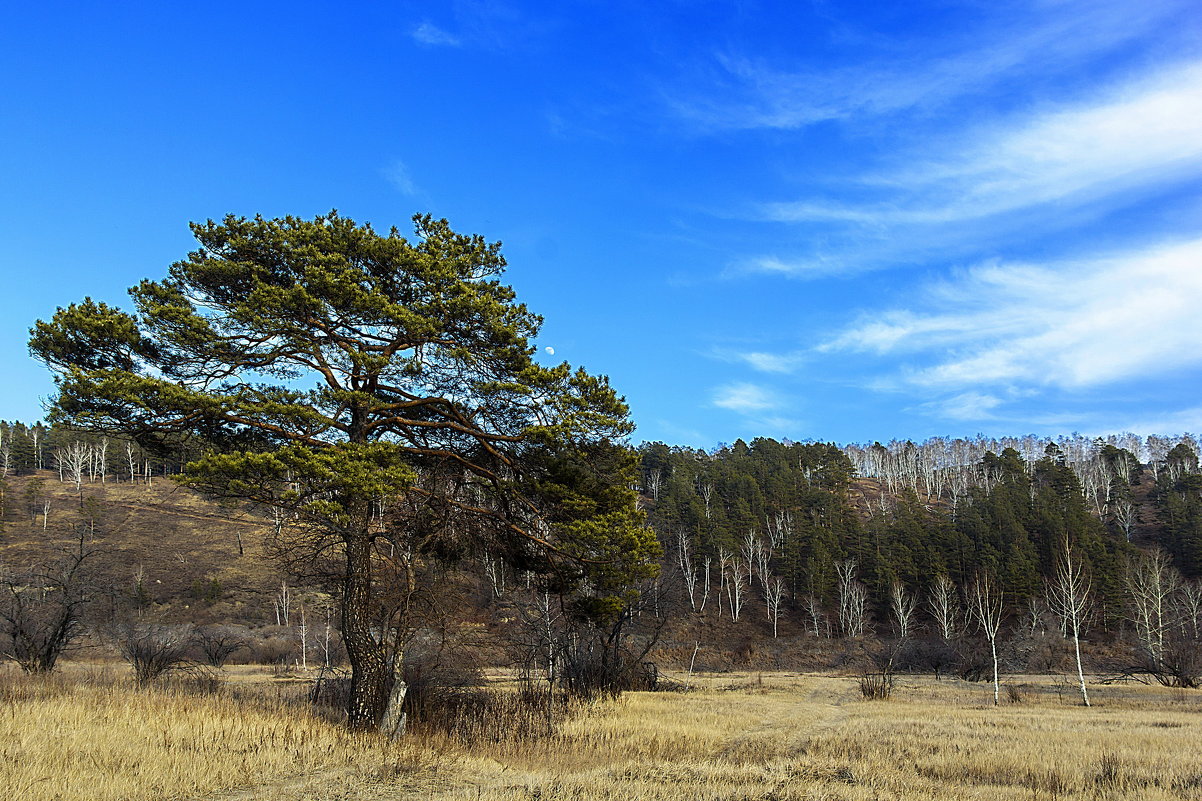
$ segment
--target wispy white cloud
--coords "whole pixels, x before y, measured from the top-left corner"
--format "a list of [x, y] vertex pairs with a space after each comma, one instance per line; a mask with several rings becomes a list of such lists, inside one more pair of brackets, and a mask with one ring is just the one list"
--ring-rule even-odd
[[1151, 415], [1132, 420], [1121, 426], [1122, 430], [1151, 433], [1173, 435], [1183, 432], [1197, 432], [1202, 431], [1202, 405], [1157, 415]]
[[992, 419], [996, 408], [1002, 405], [1003, 400], [992, 394], [971, 391], [958, 394], [952, 397], [938, 400], [924, 404], [925, 409], [939, 417], [959, 421], [979, 421]]
[[813, 199], [762, 205], [762, 220], [819, 226], [818, 244], [798, 254], [747, 256], [731, 272], [775, 274], [798, 278], [852, 275], [887, 266], [903, 266], [974, 253], [993, 246], [1002, 247], [1035, 233], [1073, 230], [1139, 201], [1164, 195], [1202, 178], [1202, 59], [1167, 67], [1074, 104], [1042, 110], [949, 137], [931, 150], [948, 155], [918, 159], [904, 153], [905, 164], [854, 180], [868, 200], [856, 203]]
[[384, 169], [384, 177], [398, 190], [403, 194], [409, 196], [419, 195], [420, 191], [415, 183], [407, 166], [403, 161], [395, 160]]
[[796, 352], [783, 354], [775, 354], [756, 351], [741, 354], [741, 359], [754, 369], [764, 372], [781, 373], [792, 373], [805, 361], [805, 356]]
[[888, 53], [885, 59], [833, 67], [782, 69], [757, 58], [725, 53], [715, 57], [720, 73], [718, 88], [705, 97], [688, 96], [674, 100], [677, 112], [705, 126], [719, 128], [799, 128], [825, 121], [884, 116], [910, 110], [936, 108], [963, 96], [991, 89], [997, 83], [1028, 74], [1039, 74], [1088, 59], [1144, 35], [1167, 18], [1182, 13], [1185, 4], [1171, 0], [1138, 4], [1116, 0], [1090, 3], [1087, 8], [1075, 3], [1032, 3], [1030, 8], [1013, 7], [982, 21], [978, 27], [907, 42], [878, 43], [876, 50]]
[[462, 39], [425, 20], [411, 31], [411, 37], [420, 44], [431, 46], [448, 46], [455, 47], [460, 46]]
[[779, 406], [779, 402], [772, 392], [761, 386], [745, 382], [737, 382], [720, 386], [713, 392], [712, 401], [713, 406], [745, 414], [762, 412], [774, 409]]
[[[825, 352], [870, 352], [895, 356], [903, 366], [894, 377], [898, 384], [938, 391], [979, 392], [983, 386], [1087, 388], [1202, 366], [1202, 330], [1197, 325], [1198, 310], [1202, 307], [1202, 238], [1121, 254], [1073, 262], [1042, 264], [987, 264], [928, 288], [929, 307], [890, 309], [869, 316], [820, 347]], [[967, 405], [986, 397], [963, 396]]]
[[719, 348], [711, 352], [715, 358], [728, 362], [744, 364], [760, 372], [787, 374], [794, 372], [811, 357], [804, 351], [793, 351], [782, 353], [775, 353], [759, 350], [748, 350], [729, 348]]
[[555, 14], [534, 11], [520, 4], [496, 0], [452, 0], [441, 4], [428, 4], [440, 22], [424, 20], [409, 31], [411, 38], [422, 46], [433, 47], [469, 48], [474, 51], [500, 51], [534, 47], [554, 34], [560, 27]]
[[843, 273], [846, 269], [846, 264], [837, 259], [814, 253], [805, 257], [788, 259], [772, 255], [749, 257], [735, 264], [725, 272], [727, 276], [749, 273], [775, 274], [795, 278], [818, 278]]
[[716, 388], [711, 395], [711, 406], [735, 412], [740, 416], [740, 427], [752, 436], [799, 437], [804, 429], [803, 422], [787, 414], [792, 405], [772, 390], [761, 385], [747, 382], [734, 382]]
[[[767, 205], [765, 217], [779, 221], [824, 221], [879, 225], [934, 225], [961, 222], [1053, 202], [1096, 201], [1098, 197], [1139, 187], [1196, 177], [1202, 167], [1202, 60], [1175, 66], [1112, 91], [1094, 101], [1040, 113], [998, 129], [979, 132], [969, 142], [955, 147], [953, 156], [869, 178], [889, 199], [877, 205], [848, 205], [806, 201]], [[760, 269], [782, 271], [788, 267], [766, 260]]]

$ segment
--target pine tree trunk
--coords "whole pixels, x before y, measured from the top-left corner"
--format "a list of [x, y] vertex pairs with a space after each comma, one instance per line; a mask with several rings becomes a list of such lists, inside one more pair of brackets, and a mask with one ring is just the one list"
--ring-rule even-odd
[[351, 668], [351, 685], [348, 706], [348, 723], [352, 729], [364, 731], [373, 730], [386, 731], [391, 735], [401, 734], [405, 724], [400, 709], [403, 702], [406, 686], [398, 674], [401, 670], [399, 655], [391, 654], [385, 643], [387, 632], [373, 632], [371, 622], [371, 545], [369, 537], [365, 531], [346, 539], [346, 572], [344, 576], [343, 615], [343, 635]]

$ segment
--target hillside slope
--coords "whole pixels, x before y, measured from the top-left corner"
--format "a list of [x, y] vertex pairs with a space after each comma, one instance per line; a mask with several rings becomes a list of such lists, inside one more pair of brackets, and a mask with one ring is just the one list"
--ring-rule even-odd
[[172, 621], [265, 623], [274, 621], [274, 596], [284, 578], [265, 547], [271, 523], [240, 508], [223, 506], [165, 478], [155, 477], [150, 483], [84, 482], [77, 493], [74, 483], [61, 483], [56, 472], [40, 471], [33, 474], [7, 477], [0, 529], [0, 566], [13, 569], [61, 558], [63, 548], [78, 547], [79, 538], [97, 551], [94, 561], [103, 588], [136, 601], [162, 619]]

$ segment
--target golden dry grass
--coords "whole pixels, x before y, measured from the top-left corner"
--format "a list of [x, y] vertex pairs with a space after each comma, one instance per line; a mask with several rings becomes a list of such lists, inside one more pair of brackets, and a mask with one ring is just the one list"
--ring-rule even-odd
[[532, 741], [505, 737], [468, 744], [431, 733], [398, 745], [349, 735], [260, 689], [257, 702], [168, 691], [137, 692], [126, 686], [58, 680], [45, 683], [10, 679], [0, 702], [0, 785], [15, 788], [6, 799], [267, 799], [481, 799], [488, 801], [567, 799], [650, 799], [654, 801], [940, 799], [1202, 800], [1202, 697], [1151, 687], [1096, 688], [1096, 707], [1083, 709], [1053, 683], [1029, 680], [1022, 703], [993, 708], [980, 684], [904, 679], [891, 702], [863, 702], [852, 678], [774, 674], [762, 678], [708, 677], [693, 693], [635, 693], [587, 708], [562, 723], [557, 734]]
[[138, 690], [127, 680], [16, 676], [10, 672], [0, 680], [0, 787], [8, 789], [4, 801], [158, 799], [210, 796], [223, 791], [303, 780], [313, 774], [330, 780], [344, 773], [351, 777], [409, 776], [416, 779], [428, 772], [422, 762], [429, 753], [408, 743], [390, 744], [375, 738], [356, 737], [337, 726], [306, 714], [277, 693], [259, 688], [252, 694], [205, 694], [184, 686]]
[[1202, 731], [1202, 712], [1195, 697], [1183, 703], [1166, 691], [1140, 688], [1100, 692], [1104, 706], [1077, 708], [1044, 685], [1029, 691], [1025, 703], [993, 709], [979, 685], [910, 680], [890, 702], [864, 702], [851, 679], [773, 676], [764, 683], [723, 688], [726, 678], [693, 695], [631, 694], [602, 711], [568, 724], [557, 741], [540, 743], [525, 753], [500, 756], [508, 771], [477, 779], [477, 789], [445, 793], [439, 798], [526, 799], [661, 799], [665, 801], [736, 799], [856, 799], [1202, 799], [1202, 761], [1195, 746]]

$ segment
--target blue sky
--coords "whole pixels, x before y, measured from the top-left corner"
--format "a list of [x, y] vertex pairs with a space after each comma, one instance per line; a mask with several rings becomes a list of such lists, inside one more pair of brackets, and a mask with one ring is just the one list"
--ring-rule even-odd
[[384, 229], [426, 210], [505, 245], [511, 284], [546, 321], [539, 347], [609, 377], [630, 402], [640, 438], [703, 447], [757, 436], [849, 442], [981, 433], [1174, 433], [1202, 428], [1202, 17], [1190, 2], [638, 2], [567, 0], [555, 3], [482, 2], [9, 4], [0, 20], [0, 297], [0, 418], [33, 420], [53, 385], [24, 349], [30, 324], [84, 295], [123, 304], [125, 287], [157, 276], [192, 247], [187, 222], [231, 213], [312, 216], [331, 209]]

